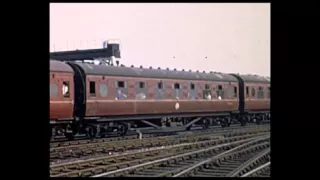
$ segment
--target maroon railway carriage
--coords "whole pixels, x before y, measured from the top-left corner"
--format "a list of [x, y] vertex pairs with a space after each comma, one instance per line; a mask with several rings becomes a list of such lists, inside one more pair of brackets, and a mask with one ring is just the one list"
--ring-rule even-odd
[[50, 60], [50, 120], [51, 122], [58, 121], [71, 120], [73, 119], [74, 97], [74, 88], [73, 83], [74, 85], [73, 76], [73, 72], [72, 68], [68, 65], [62, 62], [53, 60]]
[[244, 111], [247, 115], [247, 121], [249, 122], [258, 120], [258, 121], [262, 120], [266, 118], [270, 118], [270, 79], [263, 77], [255, 75], [240, 75], [244, 83]]
[[[207, 73], [157, 69], [135, 68], [131, 67], [113, 66], [98, 65], [83, 63], [69, 63], [75, 71], [75, 85], [76, 89], [75, 94], [75, 102], [76, 116], [81, 117], [87, 121], [97, 121], [101, 122], [115, 120], [151, 120], [147, 122], [155, 123], [159, 125], [155, 119], [160, 119], [164, 117], [188, 117], [211, 116], [215, 113], [225, 116], [230, 116], [230, 113], [238, 113], [239, 103], [238, 97], [239, 95], [237, 79], [231, 75], [219, 73]], [[82, 87], [86, 91], [76, 91]]]

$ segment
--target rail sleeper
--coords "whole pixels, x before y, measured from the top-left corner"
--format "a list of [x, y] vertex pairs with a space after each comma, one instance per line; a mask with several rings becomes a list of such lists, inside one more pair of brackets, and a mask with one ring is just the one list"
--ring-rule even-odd
[[91, 162], [85, 162], [81, 163], [78, 163], [79, 168], [82, 169], [94, 166]]
[[105, 161], [101, 160], [94, 160], [96, 161], [92, 161], [90, 164], [94, 166], [100, 165], [104, 165], [107, 163]]
[[77, 171], [72, 171], [74, 172], [63, 173], [65, 174], [60, 174], [52, 176], [53, 177], [78, 177], [82, 175]]
[[79, 169], [80, 169], [79, 166], [79, 164], [68, 164], [70, 165], [66, 165], [66, 169], [70, 170]]

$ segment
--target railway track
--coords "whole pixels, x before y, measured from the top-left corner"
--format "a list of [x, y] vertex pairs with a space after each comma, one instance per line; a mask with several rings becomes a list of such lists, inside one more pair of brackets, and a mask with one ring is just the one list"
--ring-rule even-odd
[[269, 132], [262, 131], [254, 133], [249, 131], [243, 134], [229, 137], [207, 139], [202, 141], [190, 142], [185, 142], [178, 144], [158, 147], [135, 151], [103, 157], [86, 159], [67, 163], [63, 163], [50, 166], [50, 173], [51, 177], [88, 177], [92, 176], [96, 177], [105, 176], [122, 176], [141, 170], [161, 165], [164, 163], [173, 163], [179, 160], [182, 160], [186, 157], [197, 157], [202, 154], [206, 154], [208, 152], [219, 153], [229, 149], [231, 147], [235, 147], [244, 143], [264, 137], [268, 136]]
[[194, 133], [190, 134], [185, 134], [172, 136], [151, 138], [152, 137], [141, 139], [130, 139], [119, 141], [108, 141], [96, 142], [57, 147], [50, 148], [50, 158], [51, 164], [54, 164], [66, 162], [73, 160], [85, 159], [99, 156], [125, 152], [148, 148], [152, 148], [171, 145], [175, 144], [179, 144], [189, 142], [198, 142], [208, 140], [215, 138], [221, 138], [251, 133], [266, 132], [270, 131], [267, 125], [266, 127], [255, 127], [239, 129], [235, 130], [223, 131], [217, 131], [213, 132], [211, 131]]
[[[136, 131], [134, 132], [127, 133], [129, 134], [125, 136], [113, 135], [111, 136], [106, 138], [102, 137], [98, 137], [94, 139], [91, 139], [87, 137], [81, 136], [72, 140], [68, 140], [65, 138], [60, 138], [55, 140], [51, 140], [51, 142], [50, 143], [52, 147], [56, 147], [72, 145], [79, 144], [83, 144], [92, 142], [115, 141], [123, 140], [128, 139], [136, 139], [138, 138], [138, 134]], [[219, 131], [226, 131], [234, 129], [244, 128], [258, 126], [255, 124], [249, 124], [248, 122], [247, 126], [243, 127], [238, 124], [232, 125], [229, 127], [223, 128], [219, 126], [211, 126], [207, 129], [198, 129], [198, 128], [191, 130], [187, 131], [182, 128], [179, 129], [179, 127], [176, 131], [170, 130], [165, 130], [161, 131], [157, 130], [149, 130], [145, 129], [144, 131], [142, 128], [141, 132], [142, 132], [144, 137], [148, 137], [167, 136], [174, 135], [178, 133], [187, 133], [191, 132], [208, 131], [216, 130]], [[266, 123], [268, 124], [261, 125], [259, 126], [270, 125], [270, 124]]]
[[173, 176], [174, 177], [182, 176], [203, 177], [241, 177], [254, 168], [263, 163], [270, 160], [270, 144], [269, 141], [257, 144], [248, 146], [248, 147], [241, 150], [237, 150], [228, 154], [224, 156], [218, 155], [218, 157], [210, 158], [201, 161], [188, 169], [181, 172]]
[[[170, 158], [166, 158], [143, 164], [136, 167], [130, 167], [126, 169], [104, 173], [92, 177], [122, 176], [137, 177], [168, 177], [191, 176], [209, 177], [230, 176], [237, 176], [247, 169], [245, 168], [240, 169], [235, 169], [235, 167], [241, 167], [241, 165], [245, 160], [250, 158], [253, 150], [254, 151], [258, 152], [262, 149], [268, 148], [269, 144], [266, 140], [268, 140], [268, 136], [256, 138], [250, 141], [241, 141], [245, 143], [231, 143], [227, 145], [220, 145], [220, 147], [211, 147], [206, 149], [202, 149], [194, 152], [178, 155]], [[209, 166], [213, 164], [221, 168], [214, 168], [214, 166]], [[260, 155], [266, 153], [264, 150]], [[244, 154], [248, 156], [240, 156]], [[229, 162], [230, 164], [226, 164]], [[224, 150], [229, 149], [226, 151]]]
[[271, 166], [270, 168], [271, 162], [269, 161], [265, 163], [260, 166], [259, 166], [254, 169], [253, 169], [250, 171], [242, 175], [241, 177], [270, 177], [271, 173], [270, 171], [271, 169], [270, 170]]

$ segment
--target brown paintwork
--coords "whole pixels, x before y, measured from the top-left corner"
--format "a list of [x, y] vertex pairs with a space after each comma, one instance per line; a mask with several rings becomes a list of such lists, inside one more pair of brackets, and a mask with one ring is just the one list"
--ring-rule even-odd
[[[184, 113], [190, 112], [188, 113], [195, 112], [225, 112], [234, 111], [238, 110], [238, 101], [234, 100], [211, 100], [213, 101], [205, 100], [186, 101], [166, 100], [159, 101], [154, 100], [146, 101], [138, 100], [140, 101], [130, 100], [121, 100], [123, 101], [109, 100], [105, 101], [101, 100], [89, 100], [88, 103], [92, 106], [87, 106], [87, 116], [97, 116], [118, 115], [141, 114], [150, 114], [181, 113], [186, 112]], [[179, 108], [177, 111], [175, 108], [176, 103], [179, 103]]]
[[[249, 97], [246, 93], [246, 88], [245, 91], [245, 110], [253, 111], [264, 110], [270, 110], [270, 99], [268, 96], [268, 87], [270, 87], [270, 84], [249, 83], [245, 83], [245, 89], [248, 85], [249, 89]], [[259, 99], [257, 98], [258, 88], [260, 86], [264, 88], [264, 97], [263, 99]], [[252, 96], [252, 86], [255, 90], [255, 96]]]
[[[188, 112], [224, 112], [237, 111], [239, 103], [238, 98], [233, 97], [228, 99], [218, 100], [217, 101], [216, 90], [219, 84], [226, 88], [230, 82], [214, 82], [196, 81], [174, 80], [153, 79], [147, 78], [135, 78], [111, 77], [105, 76], [103, 81], [102, 76], [87, 76], [87, 93], [86, 116], [99, 116], [118, 115], [141, 114], [177, 113]], [[115, 100], [115, 82], [121, 80], [126, 81], [128, 85], [128, 100]], [[135, 100], [135, 83], [145, 81], [148, 88], [148, 93], [147, 100]], [[163, 100], [154, 100], [155, 87], [161, 80], [164, 84], [164, 88], [166, 89], [167, 99]], [[172, 83], [179, 83], [182, 85], [183, 93], [183, 98], [179, 100], [172, 100]], [[188, 86], [190, 82], [195, 83], [198, 90], [198, 100], [191, 100], [187, 99]], [[203, 100], [203, 91], [205, 84], [209, 84], [213, 87], [211, 91], [212, 95], [212, 100]], [[100, 93], [99, 84], [103, 82], [108, 84], [108, 97], [101, 97]], [[96, 97], [89, 97], [89, 81], [95, 81]], [[230, 84], [237, 87], [237, 97], [239, 97], [238, 83], [234, 82]], [[179, 109], [175, 109], [176, 103], [179, 103]], [[227, 91], [224, 92], [227, 96]]]
[[[74, 86], [73, 75], [74, 74], [70, 73], [50, 72], [50, 83], [54, 83], [57, 85], [58, 91], [58, 96], [54, 97], [50, 97], [50, 120], [66, 119], [71, 118], [73, 117], [74, 99]], [[62, 92], [63, 81], [68, 81], [69, 83], [69, 94], [70, 94], [69, 98], [64, 98]]]

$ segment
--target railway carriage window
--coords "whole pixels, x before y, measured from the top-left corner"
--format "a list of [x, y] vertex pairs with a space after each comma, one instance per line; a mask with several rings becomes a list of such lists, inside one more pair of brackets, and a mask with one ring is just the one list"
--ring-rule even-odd
[[211, 100], [212, 99], [210, 85], [209, 84], [205, 84], [205, 89], [203, 91], [203, 95], [204, 97], [202, 98], [209, 100]]
[[190, 83], [190, 89], [188, 89], [187, 98], [193, 100], [197, 99], [197, 96], [198, 92], [197, 91], [194, 83]]
[[[128, 95], [127, 82], [123, 81], [116, 81], [115, 84], [115, 99], [118, 100], [126, 100], [128, 97]], [[137, 83], [136, 86], [137, 88]]]
[[268, 87], [268, 97], [270, 100], [270, 87]]
[[251, 91], [252, 93], [251, 92], [252, 97], [255, 97], [255, 88], [253, 87]]
[[64, 80], [62, 89], [63, 95], [64, 98], [69, 98], [70, 97], [69, 90], [69, 82], [65, 81]]
[[174, 85], [173, 83], [173, 89], [175, 89], [172, 93], [172, 98], [175, 99], [182, 99], [183, 97], [183, 92], [181, 88], [181, 85], [179, 83], [175, 83]]
[[191, 83], [190, 85], [190, 89], [193, 90], [195, 89], [195, 84]]
[[145, 87], [145, 82], [136, 82], [136, 99], [138, 99], [142, 100], [147, 98], [146, 93], [147, 95], [147, 89]]
[[101, 83], [100, 86], [100, 95], [103, 97], [107, 97], [108, 95], [108, 88], [106, 84]]
[[57, 97], [58, 95], [58, 89], [56, 84], [54, 83], [50, 83], [50, 97]]
[[258, 97], [259, 99], [263, 99], [264, 98], [264, 94], [263, 87], [259, 87], [258, 90]]
[[139, 82], [139, 88], [145, 88], [145, 83], [143, 82]]
[[232, 87], [228, 87], [228, 98], [232, 99], [231, 98], [234, 96], [234, 89]]
[[118, 81], [117, 83], [117, 87], [120, 88], [124, 88], [125, 86], [125, 85], [124, 81]]
[[234, 90], [234, 97], [237, 98], [237, 87], [235, 85]]
[[223, 99], [224, 97], [224, 91], [222, 85], [218, 85], [218, 90], [216, 91], [217, 97], [219, 100]]
[[249, 88], [250, 87], [246, 86], [246, 96], [249, 97]]
[[203, 99], [211, 100], [212, 99], [211, 96], [211, 90], [203, 90]]
[[174, 85], [174, 89], [180, 89], [180, 84], [179, 83], [175, 83]]
[[166, 93], [165, 94], [165, 89], [163, 87], [163, 82], [159, 82], [158, 81], [157, 86], [155, 89], [155, 98], [159, 100], [160, 99], [165, 99]]
[[94, 81], [90, 81], [89, 89], [90, 97], [95, 97], [96, 96], [95, 83]]
[[163, 84], [164, 83], [160, 82], [158, 84], [158, 89], [163, 89]]

